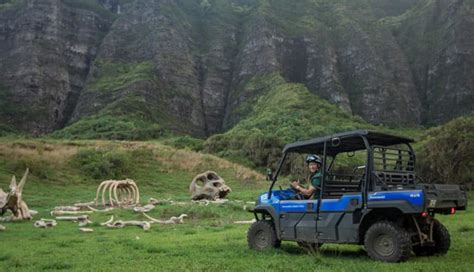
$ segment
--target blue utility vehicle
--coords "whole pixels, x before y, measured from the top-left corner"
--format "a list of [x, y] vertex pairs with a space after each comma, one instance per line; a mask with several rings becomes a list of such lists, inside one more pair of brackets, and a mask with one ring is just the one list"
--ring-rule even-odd
[[[427, 184], [420, 182], [415, 170], [416, 157], [412, 147], [412, 139], [382, 133], [363, 130], [357, 130], [289, 144], [284, 147], [283, 156], [274, 175], [269, 190], [258, 197], [256, 206], [252, 211], [257, 221], [248, 230], [247, 237], [249, 248], [256, 250], [263, 250], [274, 247], [279, 247], [282, 241], [294, 241], [306, 249], [315, 250], [324, 243], [342, 243], [363, 245], [369, 256], [374, 259], [389, 262], [398, 262], [407, 260], [412, 252], [418, 255], [441, 255], [446, 253], [450, 246], [450, 236], [448, 230], [435, 218], [435, 214], [453, 214], [458, 210], [465, 210], [467, 206], [467, 195], [465, 189], [458, 185], [438, 184]], [[319, 154], [323, 159], [321, 171], [321, 187], [312, 198], [306, 199], [292, 189], [275, 189], [279, 174], [283, 171], [290, 172], [291, 167], [305, 154]], [[347, 158], [353, 158], [360, 163], [347, 171]], [[342, 166], [338, 166], [337, 160], [343, 161]], [[285, 187], [289, 182], [284, 180]]]

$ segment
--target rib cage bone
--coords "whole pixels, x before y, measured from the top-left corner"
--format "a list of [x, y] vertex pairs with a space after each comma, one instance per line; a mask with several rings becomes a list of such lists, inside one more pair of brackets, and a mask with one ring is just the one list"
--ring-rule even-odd
[[[125, 180], [111, 180], [103, 181], [99, 186], [96, 194], [95, 205], [98, 206], [99, 204], [99, 194], [101, 197], [103, 207], [108, 205], [112, 207], [117, 206], [122, 207], [124, 206], [135, 205], [139, 203], [139, 190], [135, 182], [129, 178]], [[108, 194], [108, 204], [106, 198], [106, 194]]]

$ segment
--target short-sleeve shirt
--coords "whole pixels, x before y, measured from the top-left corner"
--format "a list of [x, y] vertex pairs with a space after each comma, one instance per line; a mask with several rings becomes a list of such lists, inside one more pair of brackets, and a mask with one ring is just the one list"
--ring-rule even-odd
[[317, 188], [321, 188], [321, 180], [322, 176], [321, 171], [316, 171], [310, 178], [311, 184], [316, 190], [317, 191], [313, 194], [313, 198], [319, 198], [319, 191], [321, 191]]

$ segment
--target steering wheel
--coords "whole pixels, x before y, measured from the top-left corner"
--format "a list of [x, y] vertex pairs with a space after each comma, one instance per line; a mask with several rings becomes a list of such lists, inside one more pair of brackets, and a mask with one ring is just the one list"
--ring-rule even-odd
[[297, 200], [303, 200], [305, 199], [303, 194], [300, 192], [295, 188], [294, 188], [292, 183], [290, 181], [289, 185], [291, 186], [287, 189], [295, 193], [295, 196]]

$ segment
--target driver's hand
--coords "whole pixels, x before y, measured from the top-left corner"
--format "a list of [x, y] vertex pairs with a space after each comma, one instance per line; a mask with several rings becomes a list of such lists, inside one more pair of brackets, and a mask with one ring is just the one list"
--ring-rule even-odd
[[299, 180], [295, 180], [291, 182], [291, 186], [296, 189], [300, 186], [300, 184]]

